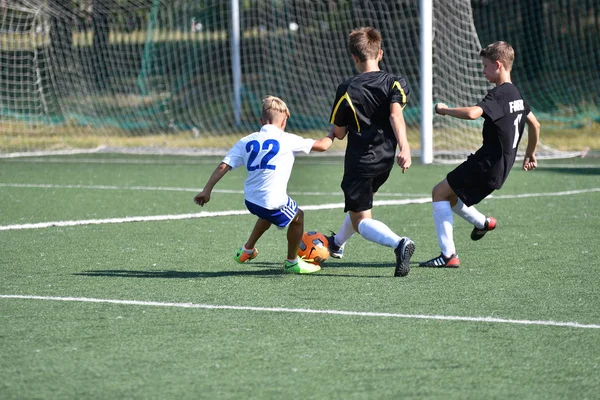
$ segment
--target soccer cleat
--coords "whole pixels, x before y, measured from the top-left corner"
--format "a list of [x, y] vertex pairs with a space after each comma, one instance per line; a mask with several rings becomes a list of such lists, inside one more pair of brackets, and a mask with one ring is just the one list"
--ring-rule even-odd
[[258, 253], [257, 249], [255, 248], [251, 254], [246, 253], [243, 249], [244, 248], [240, 248], [236, 253], [235, 257], [234, 255], [234, 260], [239, 263], [244, 263], [257, 257]]
[[316, 272], [320, 270], [320, 266], [315, 264], [309, 263], [298, 257], [296, 262], [291, 262], [286, 260], [283, 265], [283, 272], [289, 274], [308, 274]]
[[331, 257], [338, 259], [342, 259], [343, 257], [344, 246], [337, 246], [335, 243], [334, 236], [335, 238], [335, 233], [331, 230], [331, 235], [326, 237], [328, 241], [328, 249]]
[[483, 228], [482, 229], [475, 227], [474, 228], [471, 234], [471, 239], [475, 241], [480, 240], [486, 233], [487, 232], [495, 229], [496, 225], [496, 219], [492, 217], [486, 217], [485, 223]]
[[459, 258], [457, 254], [453, 254], [449, 257], [445, 257], [442, 252], [439, 256], [425, 262], [419, 264], [420, 267], [436, 267], [443, 268], [441, 267], [452, 268], [457, 268], [460, 266], [460, 262]]
[[402, 277], [408, 275], [410, 268], [410, 259], [416, 248], [415, 243], [407, 237], [403, 237], [397, 247], [394, 251], [396, 256], [396, 266], [394, 276], [397, 277]]

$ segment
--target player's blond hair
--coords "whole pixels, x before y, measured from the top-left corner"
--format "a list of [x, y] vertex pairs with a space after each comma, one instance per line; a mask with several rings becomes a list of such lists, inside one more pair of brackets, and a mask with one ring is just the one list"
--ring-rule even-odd
[[277, 97], [273, 96], [266, 96], [263, 100], [261, 119], [267, 123], [275, 123], [281, 121], [285, 117], [289, 118], [290, 114], [289, 110], [287, 106], [283, 100]]
[[488, 59], [493, 62], [500, 61], [508, 71], [511, 71], [515, 56], [514, 50], [512, 46], [506, 42], [502, 41], [498, 41], [488, 45], [480, 51], [480, 56]]
[[350, 32], [348, 39], [348, 49], [350, 53], [358, 58], [361, 63], [372, 59], [377, 59], [381, 49], [382, 43], [382, 37], [380, 32], [374, 28], [370, 27], [361, 27]]

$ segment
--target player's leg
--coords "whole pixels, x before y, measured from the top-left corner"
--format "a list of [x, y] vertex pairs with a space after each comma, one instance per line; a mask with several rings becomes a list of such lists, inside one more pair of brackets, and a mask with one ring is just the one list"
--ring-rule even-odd
[[304, 214], [302, 209], [298, 209], [296, 216], [288, 226], [287, 233], [288, 250], [287, 251], [287, 261], [295, 261], [298, 255], [298, 251], [301, 239], [304, 232]]
[[265, 219], [259, 217], [252, 231], [246, 244], [242, 246], [242, 248], [238, 250], [234, 258], [237, 262], [244, 263], [257, 257], [258, 251], [255, 247], [256, 243], [264, 233], [268, 230], [271, 225], [271, 222]]
[[438, 238], [438, 243], [445, 257], [449, 257], [456, 253], [455, 245], [453, 239], [453, 218], [451, 204], [456, 203], [457, 197], [446, 178], [433, 188], [432, 193], [432, 203], [434, 222]]
[[368, 240], [382, 245], [387, 247], [394, 248], [397, 246], [401, 238], [396, 234], [383, 222], [373, 219], [371, 209], [357, 212], [351, 211], [349, 212], [353, 227], [362, 237]]
[[453, 238], [453, 216], [451, 203], [456, 203], [457, 197], [446, 178], [433, 188], [432, 193], [432, 210], [435, 228], [439, 246], [441, 250], [441, 255], [425, 262], [420, 263], [420, 266], [427, 267], [459, 267], [460, 263], [457, 255]]
[[321, 269], [319, 265], [309, 263], [298, 257], [298, 251], [301, 239], [304, 232], [304, 215], [303, 210], [298, 209], [297, 214], [288, 226], [287, 236], [288, 248], [287, 258], [284, 263], [283, 267], [284, 273], [307, 274], [319, 271]]
[[471, 239], [475, 241], [480, 239], [489, 231], [493, 230], [496, 226], [496, 222], [495, 218], [486, 216], [480, 212], [473, 206], [468, 206], [458, 197], [456, 203], [452, 207], [453, 212], [468, 222], [474, 225], [474, 227], [471, 233]]
[[[331, 257], [340, 259], [342, 258], [345, 244], [356, 231], [353, 227], [347, 205], [344, 211], [346, 213], [342, 224], [337, 234], [331, 231], [331, 235], [327, 236], [328, 242], [328, 249]], [[354, 186], [358, 175], [350, 171], [345, 171], [343, 177], [341, 186], [344, 193], [345, 199], [348, 198], [350, 192], [354, 192], [357, 190]]]
[[271, 222], [267, 220], [259, 217], [250, 235], [248, 240], [245, 245], [246, 249], [253, 249], [260, 238], [271, 226]]
[[447, 179], [457, 196], [457, 200], [452, 203], [453, 212], [475, 226], [471, 234], [472, 240], [480, 240], [486, 233], [496, 228], [496, 220], [492, 217], [487, 217], [478, 211], [474, 206], [491, 194], [494, 190], [488, 183], [493, 177], [489, 168], [489, 163], [484, 160], [478, 159], [473, 156], [459, 166], [448, 174]]
[[395, 233], [383, 222], [373, 219], [371, 215], [371, 209], [359, 212], [354, 212], [350, 211], [351, 219], [359, 234], [364, 238], [368, 240], [382, 245], [394, 249], [396, 260], [396, 266], [394, 276], [406, 276], [410, 270], [410, 259], [416, 248], [414, 243], [409, 237], [400, 237]]
[[384, 223], [378, 220], [373, 219], [371, 210], [372, 208], [374, 194], [387, 179], [390, 172], [389, 170], [373, 177], [357, 177], [343, 186], [345, 196], [346, 208], [349, 213], [353, 228], [364, 238], [368, 240], [382, 245], [394, 249], [396, 258], [396, 265], [395, 276], [403, 276], [407, 275], [410, 269], [410, 259], [415, 249], [414, 243], [408, 238], [399, 236], [394, 232]]
[[456, 203], [452, 205], [452, 211], [457, 215], [466, 221], [472, 224], [476, 227], [482, 229], [485, 224], [486, 217], [473, 206], [467, 207], [461, 199], [457, 198]]
[[[288, 241], [287, 258], [284, 263], [283, 268], [285, 273], [311, 273], [320, 270], [320, 266], [307, 263], [298, 258], [297, 254], [304, 227], [304, 215], [302, 211], [294, 200], [288, 197], [287, 204], [279, 209], [271, 210], [246, 201], [246, 206], [251, 213], [266, 221], [270, 224], [274, 224], [279, 229], [288, 229], [287, 236]], [[259, 221], [256, 225], [250, 240], [255, 239], [257, 240], [267, 228]]]
[[371, 176], [364, 176], [359, 174], [353, 175], [349, 174], [344, 176], [342, 187], [345, 197], [345, 211], [348, 212], [353, 230], [357, 232], [363, 237], [368, 240], [395, 249], [402, 238], [393, 232], [385, 223], [372, 218], [372, 210], [374, 194], [379, 188], [388, 178], [391, 170], [386, 170], [379, 174]]
[[343, 254], [344, 248], [346, 243], [355, 232], [351, 221], [350, 214], [346, 212], [344, 220], [340, 228], [337, 233], [331, 232], [331, 236], [327, 236], [328, 242], [328, 247], [331, 257], [339, 259], [343, 258]]

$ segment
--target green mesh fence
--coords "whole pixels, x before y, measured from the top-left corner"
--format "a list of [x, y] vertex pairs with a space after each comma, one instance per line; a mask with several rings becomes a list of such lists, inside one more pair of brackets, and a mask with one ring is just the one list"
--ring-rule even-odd
[[[338, 84], [355, 73], [345, 45], [348, 32], [358, 26], [373, 25], [383, 33], [384, 43], [383, 69], [406, 76], [413, 89], [405, 114], [411, 142], [418, 143], [420, 123], [419, 62], [419, 1], [264, 1], [240, 0], [241, 62], [241, 110], [235, 110], [232, 65], [230, 1], [148, 0], [13, 0], [0, 3], [0, 154], [74, 148], [94, 148], [101, 145], [164, 148], [227, 148], [243, 134], [257, 129], [261, 98], [269, 94], [281, 96], [293, 111], [287, 130], [310, 135], [321, 135], [327, 128], [331, 104]], [[585, 126], [599, 120], [599, 0], [563, 1], [434, 0], [434, 100], [456, 105], [474, 104], [490, 87], [482, 76], [478, 52], [481, 46], [498, 39], [512, 43], [518, 53], [513, 77], [542, 121], [572, 127]], [[464, 124], [446, 119], [435, 121], [434, 150], [437, 154], [464, 154], [478, 147], [481, 140], [479, 123]]]
[[504, 40], [512, 44], [517, 50], [517, 57], [512, 77], [527, 95], [527, 99], [543, 121], [553, 121], [563, 123], [570, 127], [579, 127], [594, 122], [600, 122], [600, 34], [600, 0], [583, 0], [573, 1], [561, 0], [547, 1], [539, 0], [517, 1], [472, 1], [474, 20], [480, 40], [482, 44], [498, 40]]

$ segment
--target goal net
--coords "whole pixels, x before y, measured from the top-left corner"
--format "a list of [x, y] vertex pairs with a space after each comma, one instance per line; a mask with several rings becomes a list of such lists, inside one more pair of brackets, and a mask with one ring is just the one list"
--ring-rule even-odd
[[[370, 25], [382, 31], [385, 54], [380, 68], [405, 76], [413, 89], [405, 113], [411, 147], [419, 149], [421, 103], [420, 82], [419, 0], [370, 1], [316, 0], [239, 1], [239, 54], [233, 38], [232, 1], [217, 0], [0, 0], [0, 155], [46, 151], [107, 148], [116, 151], [126, 149], [153, 150], [159, 152], [196, 149], [222, 151], [230, 147], [242, 135], [257, 130], [262, 98], [271, 93], [284, 99], [292, 111], [287, 130], [314, 138], [323, 135], [329, 127], [329, 115], [337, 85], [356, 73], [346, 45], [348, 32], [355, 27]], [[518, 50], [513, 76], [541, 121], [557, 127], [578, 127], [598, 120], [599, 95], [598, 0], [583, 0], [562, 10], [563, 1], [433, 0], [433, 102], [441, 101], [453, 106], [474, 105], [491, 87], [482, 74], [478, 53], [482, 44], [501, 39], [510, 42]], [[463, 158], [481, 145], [481, 121], [469, 122], [435, 116], [433, 133], [434, 155], [437, 160]], [[566, 155], [543, 146], [548, 155]], [[234, 68], [239, 58], [239, 71]]]

